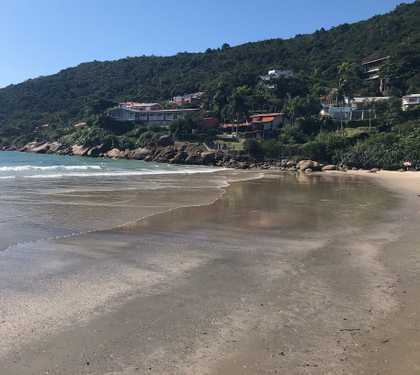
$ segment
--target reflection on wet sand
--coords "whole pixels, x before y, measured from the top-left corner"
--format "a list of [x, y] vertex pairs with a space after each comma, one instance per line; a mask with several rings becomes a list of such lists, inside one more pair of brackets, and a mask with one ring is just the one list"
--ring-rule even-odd
[[4, 254], [0, 260], [1, 314], [4, 323], [0, 326], [3, 375], [40, 373], [61, 374], [134, 374], [141, 373], [200, 374], [270, 374], [276, 371], [289, 374], [338, 372], [357, 373], [358, 361], [346, 361], [348, 351], [359, 353], [349, 329], [356, 328], [364, 332], [369, 331], [376, 320], [394, 309], [395, 302], [387, 287], [394, 278], [376, 258], [380, 247], [396, 238], [399, 227], [392, 214], [399, 203], [395, 196], [360, 178], [272, 175], [266, 178], [233, 184], [222, 198], [210, 205], [182, 208], [149, 217], [139, 222], [109, 230], [93, 232], [78, 236], [38, 242], [20, 247], [17, 252]]

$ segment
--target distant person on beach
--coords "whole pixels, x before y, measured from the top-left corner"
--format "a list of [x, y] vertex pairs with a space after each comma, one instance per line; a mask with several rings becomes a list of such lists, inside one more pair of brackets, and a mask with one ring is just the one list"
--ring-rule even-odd
[[409, 171], [409, 170], [412, 166], [412, 165], [411, 161], [405, 161], [403, 164], [405, 171]]

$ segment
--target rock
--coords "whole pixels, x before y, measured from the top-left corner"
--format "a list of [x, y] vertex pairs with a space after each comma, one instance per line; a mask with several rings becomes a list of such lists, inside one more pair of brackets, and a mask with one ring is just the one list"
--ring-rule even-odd
[[48, 152], [50, 148], [50, 144], [47, 142], [42, 144], [32, 148], [33, 149], [27, 150], [30, 152], [42, 154], [44, 154]]
[[88, 153], [89, 149], [89, 147], [82, 146], [78, 145], [74, 145], [71, 147], [71, 151], [72, 155], [79, 156], [84, 156]]
[[177, 152], [175, 156], [170, 160], [168, 161], [172, 164], [180, 164], [184, 163], [188, 155], [186, 152], [182, 151], [178, 152]]
[[205, 151], [207, 152], [202, 152], [200, 155], [202, 159], [203, 164], [214, 164], [216, 157], [216, 152], [214, 151]]
[[296, 161], [290, 160], [285, 160], [285, 164], [284, 166], [288, 168], [295, 167], [296, 167], [297, 164]]
[[168, 162], [174, 157], [176, 153], [175, 149], [171, 146], [167, 146], [157, 151], [154, 157], [154, 160], [157, 162]]
[[186, 150], [185, 149], [187, 148], [187, 143], [185, 142], [176, 141], [175, 143], [174, 141], [174, 148], [177, 152], [181, 152]]
[[311, 160], [301, 160], [300, 162], [296, 164], [296, 168], [302, 171], [304, 171], [307, 169], [313, 169], [313, 171], [320, 171], [322, 167], [321, 164], [315, 161]]
[[97, 157], [104, 153], [105, 152], [105, 148], [103, 144], [90, 148], [89, 150], [86, 154], [86, 156], [93, 157]]
[[121, 158], [121, 157], [124, 153], [124, 151], [122, 151], [116, 148], [113, 148], [105, 154], [107, 156], [105, 157], [116, 159]]
[[33, 152], [32, 150], [35, 148], [40, 146], [44, 144], [44, 142], [31, 142], [27, 144], [18, 150], [21, 152]]
[[249, 169], [250, 167], [249, 163], [247, 162], [239, 162], [237, 166], [237, 168], [242, 169]]
[[373, 168], [369, 170], [369, 173], [376, 173], [380, 171], [378, 168]]
[[57, 142], [54, 142], [50, 143], [48, 152], [51, 153], [56, 153], [64, 147], [61, 143]]
[[188, 154], [187, 158], [185, 159], [185, 163], [188, 164], [199, 164], [199, 165], [203, 163], [203, 159], [201, 158], [201, 154], [196, 154], [192, 153], [194, 154]]
[[174, 144], [174, 140], [173, 140], [172, 136], [168, 135], [164, 135], [160, 137], [157, 143], [158, 146], [161, 147], [165, 147], [170, 146]]
[[322, 166], [322, 171], [333, 171], [337, 170], [337, 169], [336, 165], [327, 165], [323, 167]]
[[312, 168], [314, 167], [314, 162], [311, 160], [302, 160], [297, 164], [297, 168], [302, 171], [306, 171], [304, 170]]
[[152, 154], [152, 150], [151, 150], [148, 148], [138, 148], [130, 152], [130, 158], [136, 160], [143, 160], [148, 156]]

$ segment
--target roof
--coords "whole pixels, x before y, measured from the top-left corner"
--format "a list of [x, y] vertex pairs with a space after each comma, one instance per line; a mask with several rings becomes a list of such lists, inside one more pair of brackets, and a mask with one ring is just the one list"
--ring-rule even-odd
[[230, 123], [228, 124], [224, 124], [220, 125], [223, 126], [221, 127], [226, 129], [228, 128], [245, 127], [250, 127], [253, 125], [249, 123], [234, 124], [230, 124]]
[[285, 114], [283, 113], [265, 113], [261, 114], [258, 114], [250, 116], [251, 120], [252, 118], [263, 117], [277, 117], [282, 116]]
[[386, 56], [386, 57], [379, 58], [375, 58], [369, 59], [371, 58], [365, 59], [363, 62], [362, 60], [362, 65], [366, 65], [383, 61], [387, 60], [391, 57], [390, 56]]
[[355, 97], [354, 99], [353, 97], [353, 102], [357, 103], [372, 102], [389, 100], [392, 98], [390, 97]]
[[171, 113], [194, 112], [200, 111], [200, 109], [198, 108], [184, 109], [162, 109], [156, 110], [144, 111], [133, 108], [125, 108], [118, 107], [110, 109], [112, 110], [116, 110], [118, 109], [133, 112], [143, 113], [147, 114], [160, 113]]
[[410, 94], [412, 95], [407, 95], [402, 98], [416, 98], [420, 97], [420, 94]]
[[159, 103], [147, 103], [129, 102], [124, 102], [119, 104], [123, 106], [136, 107], [148, 107], [160, 105]]

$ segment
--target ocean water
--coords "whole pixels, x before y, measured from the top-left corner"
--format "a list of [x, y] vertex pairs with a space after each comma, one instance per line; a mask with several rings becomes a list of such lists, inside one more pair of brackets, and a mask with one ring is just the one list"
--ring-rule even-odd
[[225, 170], [200, 166], [183, 166], [137, 161], [101, 159], [11, 152], [0, 152], [0, 251], [35, 241], [52, 238], [57, 238], [106, 229], [132, 222], [155, 213], [162, 212], [181, 206], [201, 204], [214, 200], [221, 192], [221, 188], [226, 185]]
[[15, 179], [55, 179], [76, 177], [80, 178], [140, 176], [148, 175], [189, 174], [214, 172], [214, 169], [197, 166], [181, 166], [158, 163], [149, 163], [141, 161], [118, 160], [51, 155], [47, 155], [13, 152], [0, 152], [0, 180]]

